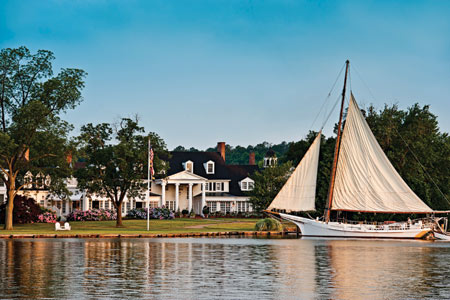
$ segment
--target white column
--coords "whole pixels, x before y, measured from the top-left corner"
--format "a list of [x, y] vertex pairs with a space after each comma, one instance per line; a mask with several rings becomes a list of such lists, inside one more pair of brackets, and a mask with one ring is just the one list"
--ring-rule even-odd
[[66, 210], [66, 215], [70, 213], [70, 210], [69, 201], [70, 203], [69, 199], [66, 199], [65, 202], [66, 207], [65, 212]]
[[159, 206], [162, 207], [162, 205], [166, 204], [165, 203], [165, 192], [166, 182], [164, 181], [162, 181], [162, 192], [160, 201]]
[[89, 201], [85, 193], [83, 191], [83, 198], [82, 196], [83, 204], [82, 210], [85, 211], [89, 210]]
[[216, 204], [216, 211], [220, 211], [221, 210], [220, 207], [220, 201], [217, 201]]
[[177, 183], [175, 185], [175, 212], [178, 211], [179, 207], [179, 185], [181, 184]]
[[192, 188], [193, 184], [191, 183], [189, 183], [188, 199], [188, 207], [189, 213], [192, 209]]
[[203, 211], [202, 211], [204, 206], [206, 205], [206, 192], [205, 187], [206, 189], [206, 183], [202, 183], [202, 192], [201, 205], [200, 214], [203, 215]]

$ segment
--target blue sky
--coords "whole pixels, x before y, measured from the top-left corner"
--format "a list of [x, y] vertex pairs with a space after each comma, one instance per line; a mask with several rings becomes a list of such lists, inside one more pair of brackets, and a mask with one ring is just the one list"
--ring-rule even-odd
[[[380, 109], [386, 104], [398, 103], [403, 109], [417, 102], [431, 105], [431, 110], [437, 115], [442, 131], [450, 132], [450, 1], [219, 1], [132, 1], [57, 0], [49, 1], [4, 1], [0, 3], [0, 48], [24, 45], [32, 50], [47, 49], [56, 53], [55, 68], [78, 67], [88, 72], [83, 103], [64, 117], [78, 128], [84, 123], [114, 122], [118, 118], [138, 114], [147, 131], [155, 131], [164, 138], [170, 149], [178, 145], [203, 149], [222, 141], [235, 145], [255, 144], [264, 141], [275, 143], [302, 139], [310, 129], [318, 130], [323, 120], [323, 113], [313, 122], [347, 57], [355, 69], [351, 69], [351, 87], [360, 106], [373, 104]], [[330, 109], [341, 88], [341, 80], [325, 107]], [[324, 129], [328, 136], [338, 115], [336, 110]]]

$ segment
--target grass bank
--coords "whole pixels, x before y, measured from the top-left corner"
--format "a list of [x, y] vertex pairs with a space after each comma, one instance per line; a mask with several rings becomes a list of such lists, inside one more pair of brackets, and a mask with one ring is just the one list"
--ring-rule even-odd
[[115, 228], [115, 221], [98, 221], [76, 222], [70, 222], [72, 229], [71, 231], [54, 231], [55, 225], [44, 223], [22, 224], [14, 224], [14, 230], [9, 231], [2, 229], [0, 231], [0, 235], [15, 235], [32, 234], [36, 235], [45, 234], [71, 235], [104, 234], [173, 234], [192, 233], [213, 232], [254, 231], [257, 219], [244, 219], [224, 218], [202, 219], [179, 218], [172, 220], [150, 220], [150, 231], [146, 231], [147, 225], [147, 220], [123, 220], [124, 227], [120, 228]]

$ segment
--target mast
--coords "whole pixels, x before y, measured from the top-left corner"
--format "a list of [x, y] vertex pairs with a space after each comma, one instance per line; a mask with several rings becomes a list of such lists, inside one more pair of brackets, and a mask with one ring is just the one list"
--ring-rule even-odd
[[325, 209], [325, 213], [324, 217], [326, 222], [329, 222], [332, 204], [333, 194], [337, 164], [338, 157], [340, 145], [340, 141], [342, 133], [342, 123], [343, 113], [345, 101], [346, 86], [348, 74], [349, 66], [349, 59], [346, 62], [346, 67], [344, 80], [344, 84], [342, 94], [342, 99], [341, 104], [340, 115], [339, 119], [338, 126], [337, 138], [335, 147], [333, 164], [332, 166], [331, 177], [328, 195], [327, 204]]

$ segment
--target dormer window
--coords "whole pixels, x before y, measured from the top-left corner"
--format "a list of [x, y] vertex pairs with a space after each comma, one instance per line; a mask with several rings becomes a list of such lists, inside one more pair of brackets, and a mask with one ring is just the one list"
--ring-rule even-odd
[[186, 171], [193, 173], [193, 168], [194, 164], [193, 162], [189, 160], [190, 161], [185, 162], [184, 165]]
[[247, 177], [240, 182], [240, 186], [242, 191], [249, 191], [253, 190], [254, 186], [254, 181], [248, 177]]
[[214, 174], [215, 170], [215, 166], [214, 162], [210, 160], [209, 162], [208, 160], [208, 162], [204, 164], [205, 170], [207, 174]]

